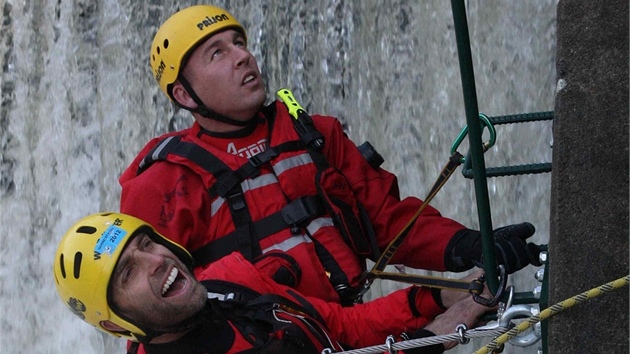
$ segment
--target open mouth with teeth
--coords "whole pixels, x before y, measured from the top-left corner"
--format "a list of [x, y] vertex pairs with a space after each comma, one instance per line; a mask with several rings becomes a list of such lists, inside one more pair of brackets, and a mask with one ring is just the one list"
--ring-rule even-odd
[[177, 268], [173, 268], [162, 289], [162, 297], [169, 297], [174, 296], [181, 292], [184, 288], [186, 284], [186, 278], [182, 276]]
[[243, 82], [243, 84], [246, 84], [251, 81], [255, 79], [254, 75], [248, 75]]

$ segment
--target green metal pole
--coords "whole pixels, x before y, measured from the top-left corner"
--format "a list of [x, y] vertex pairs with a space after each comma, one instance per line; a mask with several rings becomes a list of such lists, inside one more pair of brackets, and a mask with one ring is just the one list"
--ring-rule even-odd
[[490, 291], [495, 295], [498, 288], [498, 279], [492, 230], [491, 211], [489, 201], [482, 142], [482, 128], [479, 117], [473, 67], [468, 28], [465, 5], [463, 0], [451, 0], [462, 84], [467, 125], [469, 130], [468, 134], [473, 170], [475, 191], [478, 211], [484, 261], [484, 269]]

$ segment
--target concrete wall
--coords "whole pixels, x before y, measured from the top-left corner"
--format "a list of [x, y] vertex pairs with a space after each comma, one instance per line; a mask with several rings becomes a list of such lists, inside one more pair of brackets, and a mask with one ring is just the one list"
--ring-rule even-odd
[[[628, 1], [560, 0], [557, 9], [558, 34], [557, 53], [558, 90], [555, 109], [551, 212], [550, 256], [550, 305], [572, 296], [628, 274], [629, 249], [628, 192], [629, 157], [628, 152]], [[548, 353], [628, 353], [628, 289], [624, 288], [586, 302], [552, 317], [549, 322]]]

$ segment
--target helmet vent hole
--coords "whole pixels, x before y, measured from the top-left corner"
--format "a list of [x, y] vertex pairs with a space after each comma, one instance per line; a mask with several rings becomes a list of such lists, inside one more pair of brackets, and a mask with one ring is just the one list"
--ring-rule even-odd
[[168, 39], [165, 39], [163, 43], [163, 45], [164, 49], [168, 49], [169, 43]]
[[82, 254], [81, 252], [77, 252], [75, 255], [74, 260], [74, 274], [73, 274], [75, 279], [79, 279], [80, 275], [80, 271], [82, 259]]
[[94, 234], [97, 230], [95, 227], [89, 226], [80, 226], [76, 231], [76, 233], [90, 234]]
[[65, 279], [66, 277], [66, 273], [64, 263], [64, 256], [62, 253], [60, 256], [60, 262], [59, 260], [60, 266], [60, 270], [63, 278]]

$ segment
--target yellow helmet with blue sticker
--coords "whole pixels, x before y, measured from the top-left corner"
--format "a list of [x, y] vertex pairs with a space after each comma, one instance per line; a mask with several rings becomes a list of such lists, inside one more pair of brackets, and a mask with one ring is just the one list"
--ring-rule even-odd
[[[109, 334], [136, 341], [147, 334], [145, 330], [116, 313], [109, 304], [109, 282], [117, 262], [126, 245], [134, 236], [145, 233], [154, 241], [166, 247], [192, 269], [193, 261], [191, 255], [182, 247], [159, 234], [153, 227], [139, 219], [128, 215], [117, 213], [99, 213], [85, 217], [73, 225], [62, 238], [56, 252], [53, 267], [56, 287], [59, 295], [72, 312], [84, 321]], [[102, 321], [109, 321], [125, 329], [128, 332], [113, 332], [102, 326]]]

